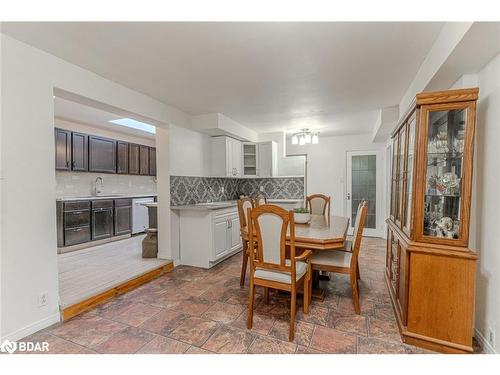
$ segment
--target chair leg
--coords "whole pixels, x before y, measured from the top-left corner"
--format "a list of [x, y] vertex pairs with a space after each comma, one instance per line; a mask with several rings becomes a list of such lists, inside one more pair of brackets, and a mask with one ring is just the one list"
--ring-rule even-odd
[[354, 272], [354, 274], [351, 274], [351, 282], [353, 298], [354, 307], [356, 314], [360, 314], [359, 294], [359, 291], [357, 281], [357, 276]]
[[249, 307], [247, 323], [247, 327], [248, 329], [252, 329], [253, 323], [253, 315], [254, 299], [254, 295], [255, 287], [253, 281], [254, 280], [250, 280], [249, 302]]
[[264, 302], [266, 305], [269, 304], [269, 289], [268, 287], [264, 287]]
[[289, 339], [290, 342], [294, 340], [295, 323], [296, 307], [296, 291], [294, 288], [291, 293], [291, 303], [290, 318]]
[[310, 277], [306, 277], [304, 281], [303, 288], [304, 292], [303, 299], [303, 310], [304, 314], [308, 314], [309, 312], [310, 298], [311, 289], [310, 291], [311, 278]]
[[357, 263], [356, 266], [357, 279], [360, 280], [360, 274], [359, 267], [359, 263]]
[[240, 280], [240, 287], [243, 287], [245, 282], [246, 272], [249, 254], [248, 256], [248, 250], [247, 241], [243, 241], [243, 250], [242, 248], [243, 255], [242, 266]]

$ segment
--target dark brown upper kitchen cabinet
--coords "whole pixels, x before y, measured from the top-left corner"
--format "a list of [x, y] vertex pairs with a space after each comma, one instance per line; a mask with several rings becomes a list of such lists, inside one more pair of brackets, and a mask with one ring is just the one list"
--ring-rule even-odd
[[140, 162], [140, 174], [143, 175], [148, 175], [150, 174], [149, 167], [149, 148], [148, 146], [140, 145], [140, 158], [139, 156]]
[[129, 146], [128, 142], [118, 141], [117, 142], [117, 173], [120, 174], [128, 174], [129, 172]]
[[157, 172], [156, 171], [156, 148], [152, 147], [149, 150], [149, 174], [152, 176], [156, 176]]
[[58, 170], [71, 170], [71, 131], [55, 128], [55, 168]]
[[139, 174], [140, 159], [139, 156], [139, 148], [140, 146], [136, 144], [129, 144], [129, 174]]
[[116, 173], [116, 140], [91, 135], [89, 138], [89, 171], [94, 172]]
[[71, 165], [73, 171], [88, 171], [88, 140], [89, 136], [86, 134], [74, 132], [72, 134], [72, 161]]

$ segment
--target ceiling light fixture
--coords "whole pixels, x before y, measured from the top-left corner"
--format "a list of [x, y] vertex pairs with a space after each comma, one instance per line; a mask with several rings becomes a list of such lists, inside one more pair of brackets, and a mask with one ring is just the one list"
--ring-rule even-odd
[[297, 145], [297, 144], [301, 146], [307, 144], [318, 144], [319, 142], [319, 132], [312, 132], [308, 129], [301, 129], [301, 131], [293, 134], [291, 140], [292, 145]]

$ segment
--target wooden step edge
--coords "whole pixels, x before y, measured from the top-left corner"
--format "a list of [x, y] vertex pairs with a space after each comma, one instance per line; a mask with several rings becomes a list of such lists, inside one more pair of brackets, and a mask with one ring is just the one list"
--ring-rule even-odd
[[80, 314], [93, 308], [142, 285], [164, 274], [172, 271], [174, 267], [172, 260], [170, 263], [163, 265], [117, 285], [95, 295], [63, 309], [61, 309], [61, 320], [64, 321], [68, 320]]

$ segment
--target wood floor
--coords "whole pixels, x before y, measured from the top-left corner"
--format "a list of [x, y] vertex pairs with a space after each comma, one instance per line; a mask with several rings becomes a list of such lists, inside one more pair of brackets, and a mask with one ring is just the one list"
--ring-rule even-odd
[[170, 260], [152, 259], [143, 259], [141, 252], [142, 241], [145, 235], [141, 235], [126, 239], [64, 254], [58, 255], [59, 282], [60, 305], [62, 309], [103, 292], [152, 270], [170, 263]]

